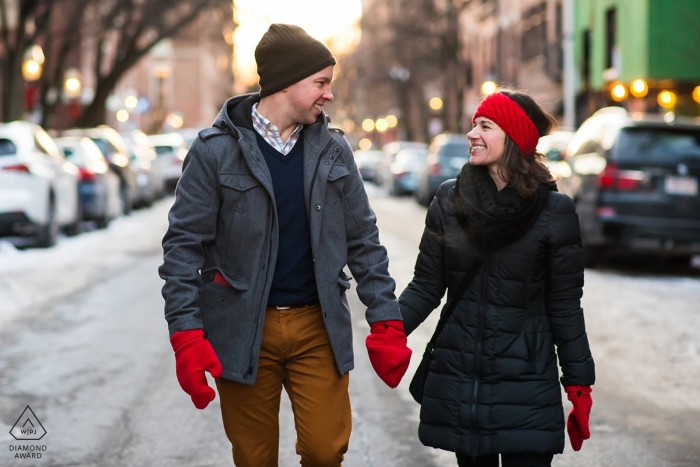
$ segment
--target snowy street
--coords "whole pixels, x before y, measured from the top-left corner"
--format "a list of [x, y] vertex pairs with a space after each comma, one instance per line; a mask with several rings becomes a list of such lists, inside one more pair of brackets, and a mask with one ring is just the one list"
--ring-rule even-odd
[[[160, 292], [162, 282], [156, 273], [162, 254], [160, 243], [167, 226], [167, 213], [173, 198], [166, 198], [145, 209], [116, 220], [107, 228], [60, 240], [54, 248], [20, 250], [0, 241], [0, 466], [231, 466], [230, 447], [221, 425], [218, 398], [205, 411], [197, 411], [178, 386]], [[586, 272], [583, 305], [597, 373], [591, 418], [591, 437], [580, 452], [573, 452], [568, 444], [563, 455], [555, 456], [555, 467], [689, 467], [698, 465], [700, 432], [700, 306], [700, 270], [681, 265], [612, 260]], [[386, 466], [457, 466], [452, 454], [422, 446], [417, 437], [418, 409], [408, 392], [408, 384], [438, 318], [435, 312], [408, 340], [414, 352], [410, 369], [398, 389], [390, 390], [373, 374], [363, 342], [369, 328], [364, 319], [364, 308], [353, 291], [348, 295], [354, 315], [355, 369], [351, 374], [351, 399], [353, 406], [353, 432], [345, 467]], [[375, 187], [367, 186], [377, 216], [381, 240], [390, 253], [390, 272], [397, 282], [397, 296], [411, 280], [426, 210], [411, 199], [389, 197]], [[280, 467], [298, 466], [291, 410], [284, 396], [281, 417]], [[47, 432], [40, 441], [16, 441], [8, 432], [28, 404]], [[40, 459], [17, 459], [14, 446], [31, 444], [47, 446]]]

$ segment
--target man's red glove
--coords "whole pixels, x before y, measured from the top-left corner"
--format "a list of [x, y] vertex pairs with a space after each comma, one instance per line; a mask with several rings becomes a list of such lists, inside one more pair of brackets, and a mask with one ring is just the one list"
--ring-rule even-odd
[[580, 450], [584, 440], [590, 439], [589, 417], [592, 406], [592, 399], [590, 395], [592, 390], [591, 386], [565, 386], [565, 390], [567, 394], [567, 398], [572, 402], [573, 406], [568, 416], [567, 423], [567, 430], [572, 447], [576, 451]]
[[210, 372], [215, 379], [221, 376], [222, 367], [210, 343], [204, 337], [204, 331], [200, 329], [189, 330], [177, 332], [171, 336], [170, 341], [175, 353], [177, 378], [181, 387], [191, 398], [196, 408], [203, 409], [216, 397], [215, 391], [207, 383], [205, 371]]
[[387, 321], [381, 321], [370, 324], [371, 332], [366, 339], [366, 345], [370, 361], [377, 375], [391, 388], [397, 387], [408, 367], [412, 351], [407, 346], [407, 340], [402, 321], [398, 320], [391, 320]]

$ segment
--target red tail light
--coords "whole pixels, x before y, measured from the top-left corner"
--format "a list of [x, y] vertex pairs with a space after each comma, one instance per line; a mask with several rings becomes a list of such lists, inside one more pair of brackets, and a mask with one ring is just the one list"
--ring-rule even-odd
[[640, 183], [644, 180], [645, 176], [644, 172], [640, 171], [624, 170], [620, 170], [616, 164], [608, 164], [603, 171], [599, 175], [598, 180], [598, 184], [601, 189], [624, 191], [637, 191], [640, 187]]
[[613, 164], [608, 164], [605, 168], [600, 174], [598, 180], [598, 184], [600, 188], [605, 189], [612, 189], [615, 184], [615, 174], [617, 170], [617, 166]]
[[95, 180], [95, 173], [81, 167], [80, 169], [79, 167], [79, 173], [80, 181], [83, 182], [94, 182]]
[[432, 164], [430, 167], [430, 172], [429, 170], [430, 175], [435, 176], [439, 176], [441, 173], [441, 168], [439, 164]]
[[17, 164], [19, 165], [14, 165], [3, 167], [2, 166], [2, 170], [7, 171], [30, 173], [30, 170], [28, 166], [24, 164]]

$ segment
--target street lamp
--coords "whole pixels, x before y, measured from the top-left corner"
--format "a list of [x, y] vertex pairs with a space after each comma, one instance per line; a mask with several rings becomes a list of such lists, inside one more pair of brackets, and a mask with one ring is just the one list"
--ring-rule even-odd
[[623, 84], [619, 83], [615, 83], [611, 88], [611, 95], [612, 99], [616, 102], [620, 102], [628, 97], [628, 93], [627, 89]]
[[21, 69], [23, 78], [25, 83], [24, 95], [25, 99], [25, 109], [28, 113], [32, 111], [38, 94], [38, 80], [41, 78], [44, 59], [43, 51], [39, 45], [34, 45], [25, 52]]
[[676, 94], [674, 92], [667, 90], [662, 90], [657, 97], [657, 101], [662, 108], [671, 109], [675, 106], [677, 98]]
[[22, 69], [22, 74], [25, 81], [30, 82], [35, 82], [41, 77], [42, 67], [36, 60], [32, 59], [27, 59], [23, 62]]
[[80, 111], [80, 99], [82, 88], [81, 73], [77, 68], [71, 67], [66, 70], [64, 74], [64, 93], [67, 99], [67, 104], [69, 117], [73, 122], [78, 118]]
[[641, 98], [646, 96], [648, 92], [648, 86], [645, 80], [641, 79], [637, 79], [632, 82], [630, 87], [630, 91], [633, 96], [637, 98]]
[[372, 145], [372, 143], [370, 139], [366, 138], [362, 138], [359, 142], [358, 144], [359, 148], [363, 150], [367, 150], [371, 149]]
[[485, 95], [490, 95], [494, 93], [496, 91], [497, 87], [495, 82], [490, 80], [487, 80], [482, 84], [481, 88], [481, 92]]
[[431, 109], [436, 111], [442, 109], [443, 105], [443, 102], [441, 98], [438, 97], [434, 97], [430, 99], [429, 104], [429, 105]]
[[692, 94], [693, 99], [697, 102], [700, 103], [700, 86], [696, 86], [693, 91]]

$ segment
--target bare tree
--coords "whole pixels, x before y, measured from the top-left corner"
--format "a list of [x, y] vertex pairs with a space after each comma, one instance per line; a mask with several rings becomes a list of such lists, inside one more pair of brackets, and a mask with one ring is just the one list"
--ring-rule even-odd
[[65, 0], [52, 1], [48, 0], [0, 0], [0, 81], [2, 85], [0, 112], [0, 120], [6, 121], [18, 119], [22, 116], [22, 98], [24, 94], [22, 86], [22, 65], [25, 52], [47, 29], [53, 11], [65, 4]]
[[[41, 76], [42, 91], [41, 100], [44, 111], [44, 122], [60, 96], [64, 74], [70, 63], [69, 56], [76, 53], [81, 44], [90, 43], [94, 57], [94, 95], [92, 101], [85, 106], [76, 123], [80, 126], [94, 126], [105, 122], [107, 98], [125, 73], [143, 57], [159, 42], [175, 35], [198, 19], [204, 12], [214, 8], [221, 8], [231, 11], [233, 5], [231, 0], [15, 0], [12, 4], [19, 2], [19, 13], [15, 21], [16, 27], [11, 30], [8, 26], [11, 0], [0, 0], [0, 56], [2, 60], [2, 112], [0, 119], [5, 120], [20, 118], [22, 113], [21, 70], [23, 55], [28, 47], [39, 41], [50, 42], [53, 53], [47, 55], [46, 72]], [[51, 20], [60, 7], [63, 19], [57, 27], [50, 29]], [[58, 97], [48, 95], [49, 89], [56, 89]], [[34, 24], [30, 31], [26, 28], [26, 24]]]
[[[430, 96], [425, 95], [428, 85], [438, 88], [445, 104], [440, 116], [444, 128], [449, 131], [460, 131], [464, 82], [464, 66], [459, 59], [459, 31], [458, 22], [459, 14], [466, 4], [465, 0], [395, 0], [375, 1], [370, 3], [362, 21], [363, 37], [367, 32], [370, 39], [356, 52], [361, 58], [357, 61], [364, 64], [365, 70], [359, 75], [363, 77], [362, 85], [391, 90], [395, 97], [395, 101], [402, 114], [401, 124], [407, 139], [416, 140], [427, 139], [428, 133], [427, 128], [430, 117], [427, 101]], [[366, 93], [370, 106], [377, 101], [371, 97], [372, 93]]]
[[[117, 0], [107, 1], [101, 0], [94, 2], [97, 14], [96, 28], [93, 32], [96, 39], [94, 43], [95, 63], [94, 72], [96, 79], [94, 98], [86, 107], [77, 122], [78, 126], [92, 126], [105, 122], [106, 100], [120, 79], [132, 67], [160, 41], [175, 35], [198, 18], [203, 12], [216, 7], [232, 8], [232, 0]], [[108, 55], [105, 51], [110, 40], [116, 43], [115, 53]]]

